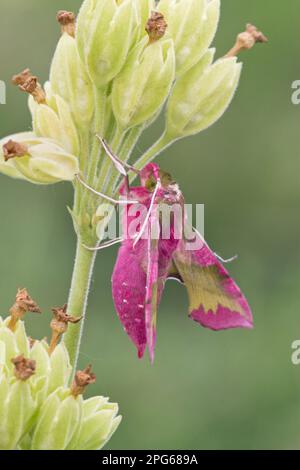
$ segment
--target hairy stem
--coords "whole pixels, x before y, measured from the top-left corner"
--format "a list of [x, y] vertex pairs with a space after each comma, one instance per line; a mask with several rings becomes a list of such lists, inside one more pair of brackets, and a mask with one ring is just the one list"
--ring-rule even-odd
[[80, 348], [86, 314], [88, 297], [96, 254], [84, 248], [80, 239], [78, 237], [76, 255], [68, 303], [68, 310], [72, 315], [83, 318], [78, 324], [70, 325], [67, 332], [64, 337], [64, 341], [70, 356], [70, 360], [74, 371], [76, 370]]

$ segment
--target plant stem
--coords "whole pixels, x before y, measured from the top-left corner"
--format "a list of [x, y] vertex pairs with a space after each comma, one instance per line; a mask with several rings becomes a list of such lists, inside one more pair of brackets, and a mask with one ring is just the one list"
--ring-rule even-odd
[[70, 356], [70, 360], [74, 371], [76, 370], [84, 325], [86, 313], [88, 297], [93, 269], [96, 256], [96, 252], [88, 251], [82, 244], [80, 238], [78, 238], [76, 255], [68, 303], [68, 311], [73, 315], [78, 317], [82, 316], [82, 320], [77, 325], [69, 325], [68, 330], [64, 337], [65, 344]]
[[140, 169], [144, 168], [144, 166], [151, 162], [154, 158], [173, 143], [174, 141], [173, 139], [169, 137], [167, 133], [164, 133], [153, 146], [148, 149], [138, 160], [135, 164], [135, 167], [140, 170]]

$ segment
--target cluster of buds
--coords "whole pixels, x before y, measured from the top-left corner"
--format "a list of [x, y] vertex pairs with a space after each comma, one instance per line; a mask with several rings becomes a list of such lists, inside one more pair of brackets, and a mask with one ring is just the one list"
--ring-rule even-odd
[[230, 103], [238, 85], [241, 67], [236, 58], [242, 50], [252, 48], [256, 42], [266, 42], [266, 37], [252, 25], [247, 25], [246, 31], [238, 36], [237, 41], [225, 57], [218, 60], [212, 65], [214, 50], [209, 48], [215, 36], [220, 14], [220, 0], [97, 0], [84, 0], [77, 19], [74, 13], [66, 11], [58, 11], [57, 19], [61, 27], [61, 35], [52, 62], [49, 81], [42, 87], [34, 74], [28, 69], [13, 77], [13, 83], [29, 94], [29, 105], [33, 120], [33, 132], [8, 137], [0, 141], [0, 170], [10, 176], [26, 179], [34, 183], [47, 184], [65, 180], [73, 180], [79, 171], [89, 176], [91, 181], [102, 184], [105, 177], [108, 184], [106, 189], [109, 193], [115, 184], [107, 178], [107, 164], [103, 163], [103, 155], [95, 136], [97, 132], [120, 153], [123, 160], [127, 160], [142, 131], [156, 119], [167, 102], [166, 127], [162, 138], [154, 150], [150, 150], [142, 160], [145, 164], [164, 148], [177, 139], [200, 132], [210, 126], [220, 118]]
[[[27, 336], [23, 319], [26, 312], [40, 313], [40, 309], [35, 301], [31, 298], [26, 289], [19, 289], [14, 304], [10, 310], [10, 316], [0, 320], [0, 449], [5, 450], [21, 449], [26, 450], [94, 450], [102, 448], [117, 428], [121, 418], [118, 414], [118, 404], [110, 403], [107, 398], [99, 396], [84, 400], [83, 395], [87, 386], [95, 383], [96, 377], [89, 365], [85, 370], [77, 372], [70, 386], [71, 368], [68, 353], [63, 343], [58, 341], [67, 328], [68, 323], [80, 320], [68, 314], [66, 306], [53, 310], [54, 318], [51, 323], [52, 337], [50, 345], [45, 341], [33, 340]], [[61, 334], [57, 336], [59, 325]]]

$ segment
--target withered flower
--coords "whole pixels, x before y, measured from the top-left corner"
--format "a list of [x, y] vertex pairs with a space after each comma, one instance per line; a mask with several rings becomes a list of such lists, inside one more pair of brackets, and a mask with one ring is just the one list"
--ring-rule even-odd
[[162, 38], [165, 34], [168, 26], [167, 22], [166, 22], [163, 14], [159, 12], [155, 11], [151, 12], [151, 16], [148, 21], [146, 27], [146, 32], [148, 33], [149, 37], [149, 42], [152, 43], [157, 41]]
[[52, 330], [52, 336], [49, 349], [49, 354], [51, 355], [58, 343], [62, 335], [67, 332], [69, 323], [75, 324], [79, 322], [82, 317], [76, 317], [71, 315], [67, 313], [67, 303], [62, 307], [53, 308], [52, 310], [54, 317], [51, 322], [50, 326]]
[[15, 375], [18, 380], [24, 381], [28, 380], [31, 376], [35, 374], [36, 366], [36, 362], [35, 360], [27, 359], [22, 355], [15, 357], [11, 360], [15, 367], [14, 371]]
[[62, 10], [58, 11], [57, 16], [56, 15], [57, 20], [61, 26], [62, 33], [66, 33], [73, 37], [75, 37], [75, 29], [76, 15], [72, 12]]
[[12, 83], [19, 87], [20, 90], [29, 94], [32, 95], [35, 100], [38, 104], [44, 104], [46, 101], [46, 95], [44, 90], [38, 81], [38, 78], [31, 73], [30, 69], [27, 68], [22, 72], [12, 77]]
[[16, 299], [14, 305], [11, 307], [10, 312], [11, 317], [8, 326], [8, 328], [14, 331], [19, 320], [22, 320], [26, 312], [30, 312], [37, 313], [42, 313], [38, 305], [31, 297], [28, 292], [26, 288], [21, 289], [19, 288], [16, 295]]
[[234, 57], [238, 55], [242, 50], [248, 50], [254, 47], [255, 43], [267, 43], [268, 41], [267, 37], [260, 31], [259, 31], [257, 27], [249, 23], [246, 26], [246, 30], [238, 35], [234, 47], [227, 53], [225, 57]]
[[85, 388], [89, 385], [94, 384], [96, 381], [96, 376], [92, 371], [92, 367], [93, 366], [89, 365], [82, 371], [77, 371], [75, 375], [73, 383], [71, 387], [71, 393], [75, 398], [80, 395], [81, 395], [85, 392]]
[[25, 145], [17, 142], [10, 139], [7, 143], [3, 145], [3, 155], [5, 162], [6, 162], [16, 157], [22, 157], [27, 154], [29, 148]]
[[30, 78], [32, 77], [32, 74], [29, 68], [27, 68], [20, 73], [13, 76], [12, 79], [12, 83], [17, 86], [22, 85]]

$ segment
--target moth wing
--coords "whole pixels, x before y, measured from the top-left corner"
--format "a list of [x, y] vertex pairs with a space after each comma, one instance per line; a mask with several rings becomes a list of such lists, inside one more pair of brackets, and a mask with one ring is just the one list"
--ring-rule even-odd
[[252, 328], [253, 324], [253, 317], [248, 302], [238, 286], [210, 248], [199, 238], [198, 240], [200, 248], [196, 250], [189, 249], [186, 241], [181, 240], [173, 257], [178, 272], [187, 289], [189, 298], [189, 314], [191, 318], [205, 327], [215, 330], [220, 330], [232, 328]]
[[[147, 251], [148, 249], [147, 257], [148, 259], [146, 293], [145, 310], [146, 332], [148, 348], [151, 362], [153, 363], [154, 359], [154, 354], [156, 342], [156, 333], [157, 311], [163, 288], [164, 280], [159, 280], [159, 246], [160, 228], [158, 212], [155, 207], [152, 211], [149, 221], [147, 233]], [[165, 272], [165, 279], [168, 273]]]
[[146, 263], [145, 253], [147, 252], [147, 240], [140, 240], [134, 249], [133, 245], [133, 241], [127, 238], [123, 243], [119, 251], [112, 278], [112, 291], [115, 307], [125, 331], [137, 348], [139, 358], [143, 357], [147, 342], [146, 334], [145, 315], [145, 299], [147, 278], [145, 269]]

